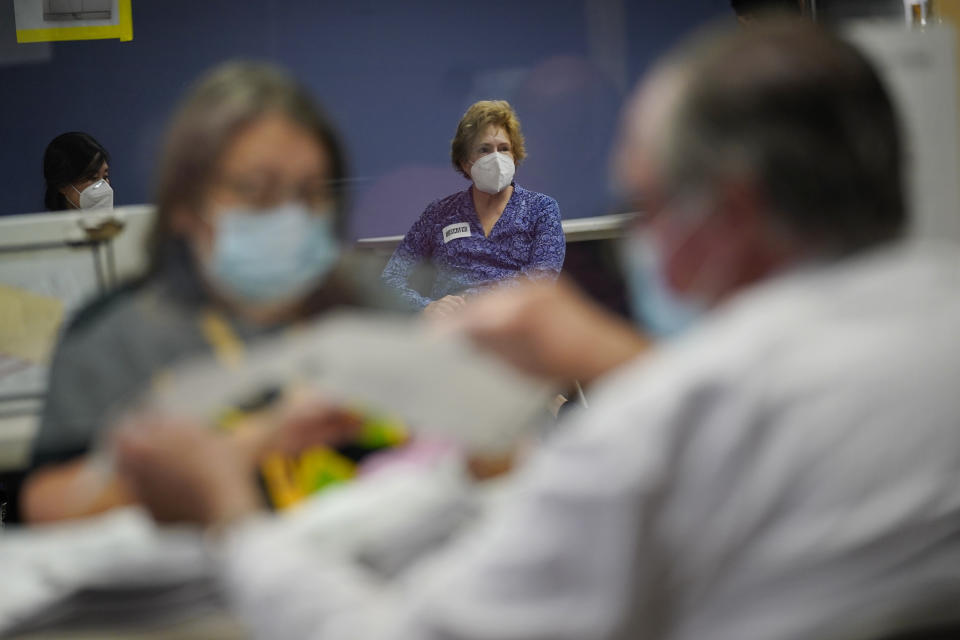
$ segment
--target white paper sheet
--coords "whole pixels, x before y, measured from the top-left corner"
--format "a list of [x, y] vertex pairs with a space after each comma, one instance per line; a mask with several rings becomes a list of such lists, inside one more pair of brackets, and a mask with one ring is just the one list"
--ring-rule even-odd
[[147, 400], [147, 404], [164, 411], [207, 418], [266, 387], [282, 388], [302, 382], [352, 406], [359, 405], [403, 418], [416, 433], [455, 440], [476, 451], [495, 454], [510, 450], [515, 443], [544, 419], [551, 391], [545, 384], [521, 374], [492, 356], [478, 350], [462, 335], [441, 335], [411, 318], [352, 313], [332, 316], [309, 328], [264, 341], [249, 350], [240, 367], [228, 372], [211, 359], [192, 363], [174, 371], [160, 390]]

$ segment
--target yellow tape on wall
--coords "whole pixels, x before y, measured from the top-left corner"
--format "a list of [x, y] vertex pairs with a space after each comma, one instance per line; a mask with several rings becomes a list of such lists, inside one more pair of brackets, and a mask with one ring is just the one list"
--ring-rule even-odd
[[131, 41], [133, 36], [131, 0], [118, 0], [118, 24], [107, 26], [84, 26], [38, 29], [17, 29], [17, 43], [25, 43], [59, 41], [103, 39], [118, 39], [122, 41]]

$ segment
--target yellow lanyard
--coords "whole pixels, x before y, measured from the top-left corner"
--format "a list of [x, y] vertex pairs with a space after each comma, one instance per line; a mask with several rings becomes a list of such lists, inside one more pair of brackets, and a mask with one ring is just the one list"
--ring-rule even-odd
[[213, 351], [214, 356], [220, 365], [229, 370], [236, 370], [244, 362], [245, 348], [243, 343], [233, 330], [229, 323], [222, 315], [211, 309], [207, 309], [202, 314], [200, 320], [201, 331]]
[[[211, 309], [207, 309], [201, 315], [199, 322], [200, 330], [213, 352], [215, 358], [222, 367], [229, 370], [236, 370], [243, 364], [245, 353], [245, 348], [243, 343], [233, 330], [228, 322], [222, 315]], [[171, 380], [172, 373], [169, 367], [165, 367], [155, 372], [151, 381], [151, 387], [154, 391], [158, 391], [168, 386]]]
[[[357, 471], [356, 464], [342, 455], [328, 448], [318, 446], [302, 452], [295, 459], [281, 453], [270, 453], [261, 462], [260, 468], [265, 487], [272, 503], [277, 509], [285, 509], [301, 501], [311, 494], [330, 485], [342, 483], [354, 477]], [[245, 356], [245, 346], [224, 316], [211, 309], [206, 309], [200, 317], [200, 328], [218, 363], [228, 370], [236, 370], [243, 364]], [[360, 441], [368, 446], [395, 446], [406, 441], [406, 434], [393, 423], [383, 420], [378, 421], [370, 419]], [[249, 416], [241, 412], [228, 410], [219, 420], [220, 426], [229, 430], [242, 428]], [[301, 327], [295, 326], [287, 330], [293, 332]]]

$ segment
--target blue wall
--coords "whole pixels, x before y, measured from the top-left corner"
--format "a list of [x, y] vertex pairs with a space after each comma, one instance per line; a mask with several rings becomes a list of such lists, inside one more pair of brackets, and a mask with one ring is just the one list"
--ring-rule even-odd
[[[604, 213], [611, 204], [606, 185], [607, 155], [624, 89], [600, 69], [587, 32], [585, 0], [498, 0], [476, 3], [430, 0], [391, 2], [376, 0], [269, 0], [254, 3], [231, 0], [133, 0], [134, 40], [55, 43], [50, 62], [0, 68], [0, 167], [4, 187], [0, 192], [0, 215], [42, 210], [41, 156], [46, 143], [60, 131], [85, 130], [102, 142], [114, 157], [110, 168], [118, 205], [149, 202], [152, 171], [167, 118], [179, 97], [200, 72], [224, 60], [237, 57], [271, 60], [285, 65], [314, 90], [340, 127], [351, 155], [355, 236], [402, 233], [430, 200], [468, 185], [448, 164], [449, 142], [460, 114], [475, 99], [503, 97], [515, 103], [528, 139], [529, 160], [517, 170], [519, 183], [557, 197], [565, 218]], [[681, 35], [712, 17], [730, 14], [727, 0], [625, 0], [626, 81], [631, 86], [650, 62]]]

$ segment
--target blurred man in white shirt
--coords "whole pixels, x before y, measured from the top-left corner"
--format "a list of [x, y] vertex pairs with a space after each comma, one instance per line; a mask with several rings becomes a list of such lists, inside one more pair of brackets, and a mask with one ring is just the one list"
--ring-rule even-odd
[[281, 523], [262, 515], [254, 487], [216, 438], [187, 425], [126, 435], [120, 442], [121, 463], [144, 503], [165, 519], [196, 521], [222, 531], [222, 571], [237, 610], [261, 637], [472, 639], [762, 639], [859, 638], [960, 618], [960, 446], [960, 259], [955, 246], [912, 246], [898, 241], [905, 223], [901, 148], [891, 103], [876, 74], [857, 51], [810, 24], [774, 23], [737, 33], [704, 36], [661, 63], [642, 85], [626, 114], [617, 176], [647, 214], [628, 235], [626, 268], [636, 315], [651, 343], [565, 286], [508, 291], [473, 303], [457, 321], [461, 328], [528, 371], [589, 382], [590, 404], [520, 467], [505, 498], [478, 526], [396, 579], [385, 581], [349, 554], [283, 538]]

